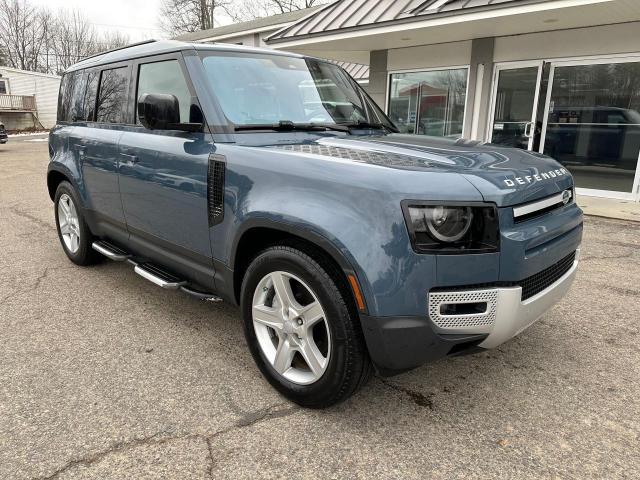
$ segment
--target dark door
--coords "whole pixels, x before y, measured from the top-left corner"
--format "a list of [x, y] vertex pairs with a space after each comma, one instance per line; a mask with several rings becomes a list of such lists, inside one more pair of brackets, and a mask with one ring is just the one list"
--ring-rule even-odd
[[[140, 125], [136, 114], [136, 125], [127, 129], [120, 140], [120, 190], [128, 229], [133, 241], [142, 240], [154, 244], [200, 263], [211, 261], [207, 199], [207, 181], [209, 154], [213, 146], [209, 135], [176, 131], [150, 131]], [[134, 76], [137, 80], [134, 96], [137, 100], [144, 93], [175, 95], [179, 102], [181, 123], [202, 122], [202, 114], [193, 91], [192, 85], [188, 82], [181, 56], [171, 55], [158, 58], [142, 60], [134, 64]]]

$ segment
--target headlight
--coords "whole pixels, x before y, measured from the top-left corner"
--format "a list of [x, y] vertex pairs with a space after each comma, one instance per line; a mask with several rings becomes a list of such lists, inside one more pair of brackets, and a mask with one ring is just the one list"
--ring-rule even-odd
[[494, 252], [499, 250], [499, 234], [497, 210], [495, 206], [483, 204], [474, 205], [436, 204], [431, 203], [406, 201], [403, 205], [404, 214], [414, 250], [421, 253], [479, 253]]

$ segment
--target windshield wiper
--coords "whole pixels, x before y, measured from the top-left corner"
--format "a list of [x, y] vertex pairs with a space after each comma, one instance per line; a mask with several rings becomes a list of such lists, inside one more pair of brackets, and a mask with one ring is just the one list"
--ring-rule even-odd
[[295, 123], [291, 121], [283, 120], [277, 123], [269, 124], [257, 124], [237, 125], [235, 128], [236, 131], [249, 131], [262, 130], [285, 131], [320, 131], [333, 130], [349, 132], [351, 127], [336, 124], [302, 123]]
[[358, 121], [360, 122], [356, 122], [342, 123], [338, 125], [344, 126], [350, 129], [380, 129], [385, 130], [391, 132], [397, 133], [397, 130], [392, 129], [391, 127], [382, 123], [373, 123], [362, 121]]

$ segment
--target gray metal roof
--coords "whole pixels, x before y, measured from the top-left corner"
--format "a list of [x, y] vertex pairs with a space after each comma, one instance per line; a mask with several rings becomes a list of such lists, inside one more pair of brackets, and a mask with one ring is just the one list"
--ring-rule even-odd
[[176, 37], [176, 40], [187, 41], [197, 41], [213, 37], [230, 36], [234, 34], [239, 34], [249, 31], [264, 29], [273, 26], [292, 23], [316, 11], [320, 7], [316, 6], [309, 8], [270, 16], [244, 22], [236, 23], [211, 29], [198, 31], [184, 34]]
[[339, 61], [331, 61], [344, 69], [356, 80], [368, 80], [369, 78], [370, 67], [367, 65], [355, 63], [351, 63]]
[[534, 3], [547, 0], [395, 0], [338, 0], [321, 8], [290, 26], [283, 28], [269, 37], [266, 42], [271, 43], [289, 40], [293, 38], [317, 35], [348, 29], [354, 29], [368, 26], [397, 21], [413, 21], [424, 20], [426, 16], [455, 14], [463, 10], [497, 8], [506, 3], [525, 2]]

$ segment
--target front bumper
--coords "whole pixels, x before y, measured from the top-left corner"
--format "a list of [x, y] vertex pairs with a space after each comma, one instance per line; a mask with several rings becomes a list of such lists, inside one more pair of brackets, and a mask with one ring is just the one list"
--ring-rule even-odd
[[[379, 373], [384, 376], [394, 375], [449, 355], [494, 348], [516, 336], [534, 323], [566, 295], [575, 278], [581, 252], [578, 248], [572, 264], [561, 277], [538, 293], [524, 300], [522, 286], [502, 287], [490, 287], [431, 292], [429, 296], [429, 317], [378, 317], [362, 316], [361, 321], [370, 356]], [[484, 312], [458, 315], [442, 315], [442, 304], [479, 304], [487, 304]]]
[[[535, 295], [523, 301], [523, 290], [522, 286], [489, 288], [470, 290], [431, 293], [429, 299], [429, 310], [436, 332], [442, 334], [455, 334], [478, 335], [483, 334], [488, 336], [478, 346], [482, 348], [494, 348], [514, 337], [537, 321], [540, 317], [565, 296], [574, 281], [581, 251], [577, 249], [571, 266], [557, 280]], [[466, 305], [484, 305], [484, 312], [458, 315], [442, 315], [443, 305]]]

